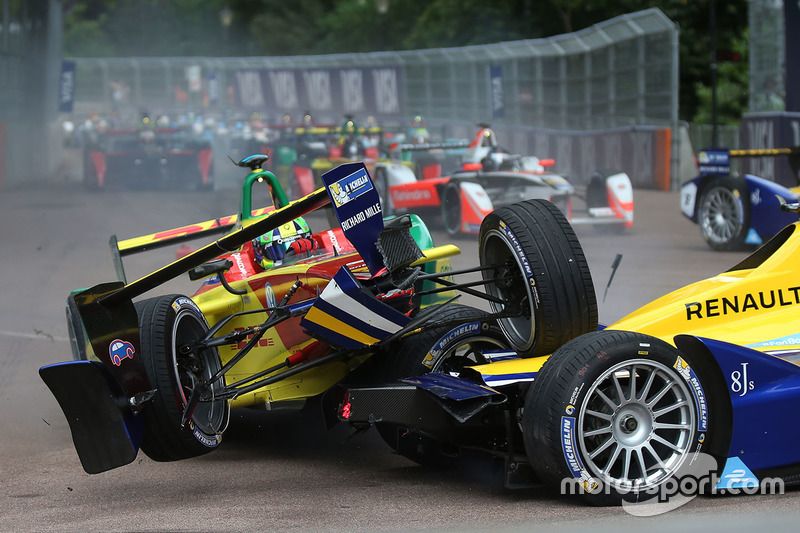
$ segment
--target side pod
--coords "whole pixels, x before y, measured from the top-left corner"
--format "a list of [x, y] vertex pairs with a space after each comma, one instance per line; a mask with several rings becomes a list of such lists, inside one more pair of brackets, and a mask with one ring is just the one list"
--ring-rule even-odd
[[[730, 444], [728, 448], [728, 465], [743, 463], [747, 469], [757, 474], [783, 467], [800, 464], [800, 448], [796, 445], [800, 437], [800, 395], [800, 367], [780, 358], [741, 346], [707, 338], [679, 334], [674, 340], [680, 352], [699, 354], [704, 351], [716, 361], [730, 401], [732, 418]], [[713, 424], [713, 411], [710, 415]]]

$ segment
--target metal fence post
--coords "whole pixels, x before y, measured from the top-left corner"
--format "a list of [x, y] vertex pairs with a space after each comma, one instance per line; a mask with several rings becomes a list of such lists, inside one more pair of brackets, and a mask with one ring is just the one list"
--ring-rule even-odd
[[671, 116], [672, 140], [670, 169], [671, 177], [671, 187], [674, 191], [680, 188], [680, 178], [681, 158], [680, 147], [679, 102], [679, 27], [674, 25], [670, 34], [672, 49], [672, 57], [670, 77], [670, 83], [673, 88], [671, 95]]

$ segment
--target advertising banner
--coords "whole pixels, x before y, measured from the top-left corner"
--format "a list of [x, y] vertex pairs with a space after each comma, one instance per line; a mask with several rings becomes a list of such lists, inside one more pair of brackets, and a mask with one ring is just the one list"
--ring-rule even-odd
[[307, 111], [319, 114], [369, 114], [381, 116], [401, 115], [403, 111], [401, 89], [401, 70], [395, 67], [376, 67], [370, 68], [312, 69], [252, 69], [236, 71], [234, 78], [238, 105], [248, 108], [290, 113]]

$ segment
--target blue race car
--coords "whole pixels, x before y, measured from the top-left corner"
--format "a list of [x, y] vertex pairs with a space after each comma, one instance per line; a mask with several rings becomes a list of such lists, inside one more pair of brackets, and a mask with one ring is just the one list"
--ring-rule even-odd
[[700, 175], [681, 186], [681, 210], [685, 216], [700, 226], [703, 237], [713, 250], [730, 251], [761, 244], [779, 232], [783, 227], [796, 221], [798, 216], [779, 209], [780, 204], [797, 202], [800, 197], [800, 187], [787, 188], [767, 179], [748, 174], [740, 176], [731, 173], [730, 158], [789, 156], [795, 175], [800, 169], [800, 146], [795, 148], [730, 150], [724, 149], [709, 149], [698, 152]]
[[[794, 409], [800, 399], [800, 335], [796, 325], [800, 298], [800, 273], [796, 270], [800, 246], [800, 222], [794, 221], [743, 261], [721, 274], [690, 284], [651, 302], [610, 325], [577, 336], [542, 356], [539, 341], [548, 337], [547, 324], [537, 329], [534, 352], [512, 341], [522, 322], [495, 314], [448, 331], [430, 327], [427, 334], [401, 341], [394, 352], [407, 377], [384, 385], [349, 388], [339, 416], [359, 430], [373, 426], [397, 453], [425, 466], [445, 466], [463, 451], [483, 451], [505, 462], [505, 486], [512, 488], [539, 482], [561, 493], [579, 495], [593, 505], [623, 504], [631, 514], [648, 515], [677, 507], [696, 494], [774, 492], [800, 480], [800, 417]], [[495, 245], [497, 235], [509, 235], [511, 257], [544, 257], [566, 270], [582, 257], [576, 239], [572, 257], [557, 254], [517, 255], [515, 209], [501, 208], [484, 220], [480, 238], [484, 248], [500, 255], [507, 250]], [[530, 279], [537, 303], [546, 301], [550, 287], [537, 278], [545, 269], [536, 267]], [[593, 289], [584, 286], [584, 308], [597, 309]], [[798, 215], [800, 203], [782, 205], [780, 210]]]

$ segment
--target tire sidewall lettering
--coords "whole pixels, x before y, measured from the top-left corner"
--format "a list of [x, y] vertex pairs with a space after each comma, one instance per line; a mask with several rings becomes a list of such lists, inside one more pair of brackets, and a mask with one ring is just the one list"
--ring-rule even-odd
[[487, 332], [489, 328], [488, 323], [481, 321], [475, 321], [464, 324], [461, 324], [453, 328], [442, 336], [435, 342], [422, 361], [422, 365], [428, 369], [434, 368], [448, 348], [454, 343], [464, 338]]
[[531, 291], [536, 309], [540, 308], [540, 300], [537, 289], [533, 269], [516, 236], [509, 226], [500, 218], [498, 226], [510, 241], [513, 251], [521, 265], [528, 284]]

